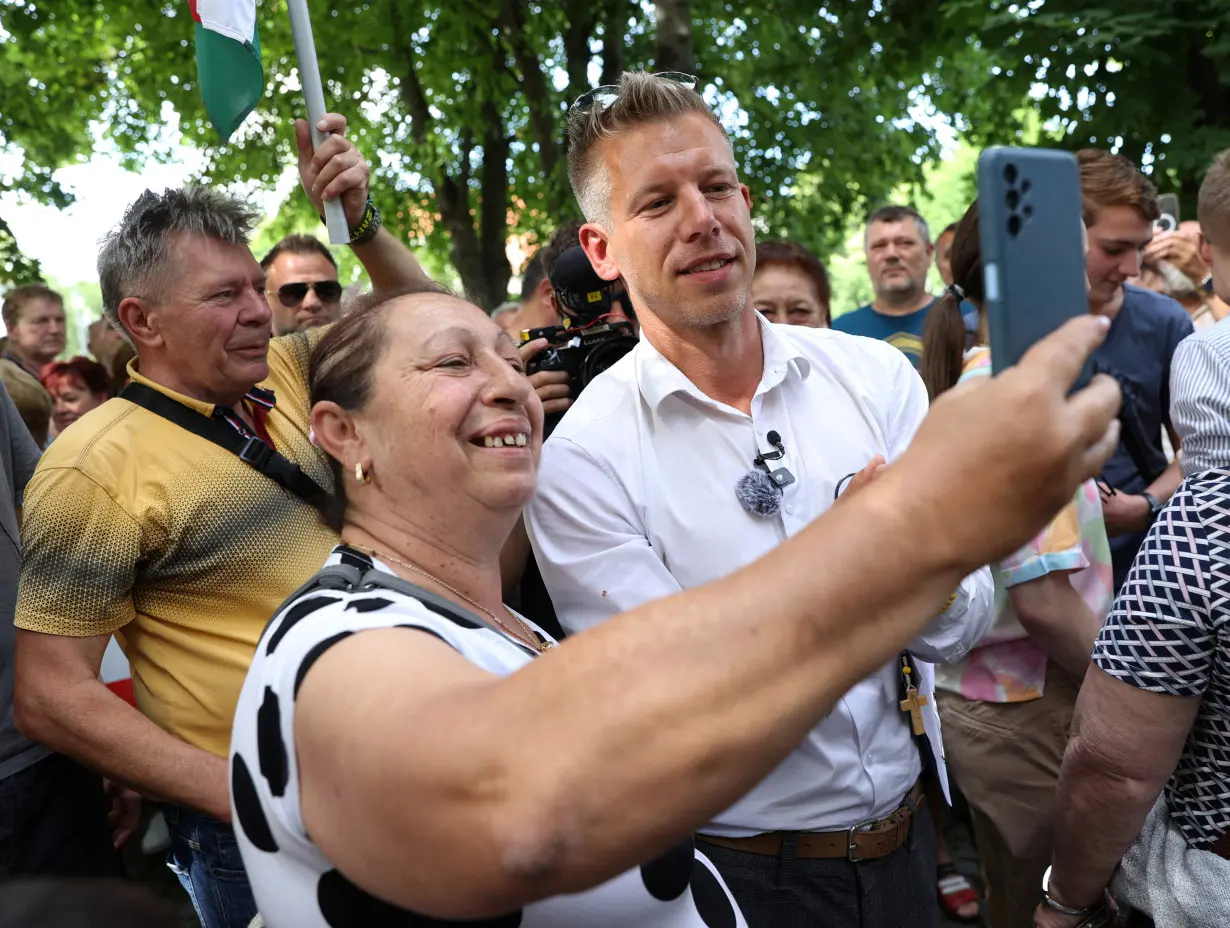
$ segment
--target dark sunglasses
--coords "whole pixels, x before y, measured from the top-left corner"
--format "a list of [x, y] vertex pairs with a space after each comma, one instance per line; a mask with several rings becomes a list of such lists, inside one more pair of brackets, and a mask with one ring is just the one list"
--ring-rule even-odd
[[[608, 108], [619, 98], [620, 88], [616, 85], [603, 85], [580, 95], [569, 108], [569, 115], [586, 113], [598, 106], [601, 111]], [[653, 74], [654, 77], [674, 82], [690, 90], [694, 90], [699, 85], [699, 78], [683, 72], [666, 71]]]
[[340, 300], [342, 293], [342, 287], [338, 281], [323, 280], [315, 282], [295, 282], [282, 285], [277, 291], [279, 302], [286, 306], [296, 306], [302, 302], [309, 289], [313, 289], [322, 303], [335, 303]]

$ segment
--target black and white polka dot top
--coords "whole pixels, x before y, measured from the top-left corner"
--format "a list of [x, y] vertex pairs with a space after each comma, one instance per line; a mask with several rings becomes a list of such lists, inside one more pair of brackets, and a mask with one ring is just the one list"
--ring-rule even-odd
[[[483, 928], [747, 928], [728, 890], [709, 861], [688, 840], [657, 859], [585, 892], [545, 899], [498, 918], [454, 923], [406, 911], [366, 893], [338, 871], [307, 836], [300, 814], [294, 733], [295, 696], [309, 668], [332, 644], [369, 629], [400, 627], [433, 634], [474, 664], [493, 674], [508, 675], [532, 661], [530, 652], [451, 603], [423, 591], [415, 596], [385, 584], [416, 590], [395, 577], [387, 566], [343, 545], [335, 549], [317, 579], [288, 599], [262, 635], [238, 703], [231, 745], [231, 791], [234, 828], [259, 910], [270, 928], [367, 928], [462, 925]], [[363, 582], [363, 575], [376, 569], [379, 573], [380, 583]], [[431, 850], [407, 848], [407, 862]]]

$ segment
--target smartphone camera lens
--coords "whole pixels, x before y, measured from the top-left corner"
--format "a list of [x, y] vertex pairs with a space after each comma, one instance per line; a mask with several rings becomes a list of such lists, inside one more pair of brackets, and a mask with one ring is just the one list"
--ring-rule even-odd
[[1018, 235], [1022, 226], [1022, 221], [1020, 216], [1014, 214], [1009, 217], [1007, 221], [1007, 230], [1010, 236], [1014, 237]]
[[1032, 217], [1033, 211], [1032, 207], [1028, 205], [1023, 207], [1022, 212], [1026, 220], [1030, 219]]
[[1015, 184], [1018, 177], [1018, 168], [1013, 164], [1008, 164], [1004, 169], [1004, 175], [1005, 179], [1010, 185]]
[[1015, 211], [1020, 204], [1020, 195], [1016, 189], [1010, 189], [1006, 195], [1006, 203], [1010, 211]]
[[1032, 186], [1031, 182], [1027, 179], [1022, 180], [1020, 187], [1022, 194], [1026, 194], [1030, 191]]

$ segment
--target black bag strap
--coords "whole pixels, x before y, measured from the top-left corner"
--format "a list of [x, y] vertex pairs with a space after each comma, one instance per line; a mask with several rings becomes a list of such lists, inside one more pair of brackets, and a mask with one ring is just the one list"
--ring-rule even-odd
[[296, 464], [290, 461], [258, 436], [246, 437], [222, 421], [207, 416], [141, 383], [131, 382], [119, 393], [121, 398], [140, 406], [164, 418], [182, 428], [229, 451], [254, 468], [317, 509], [329, 495]]
[[[375, 567], [363, 568], [346, 564], [334, 564], [323, 568], [288, 598], [287, 603], [310, 593], [325, 590], [353, 592], [383, 589], [394, 591], [418, 600], [429, 610], [465, 627], [485, 627], [517, 645], [523, 650], [533, 653], [526, 644], [486, 618], [414, 583]], [[542, 638], [535, 632], [535, 637]]]

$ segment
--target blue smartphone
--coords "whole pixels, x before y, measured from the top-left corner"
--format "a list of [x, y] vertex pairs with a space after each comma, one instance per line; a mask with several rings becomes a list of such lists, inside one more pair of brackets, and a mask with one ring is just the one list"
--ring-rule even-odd
[[[984, 277], [985, 311], [987, 315], [993, 374], [1017, 364], [1031, 346], [1072, 318], [1088, 313], [1079, 170], [1074, 154], [1057, 150], [996, 147], [984, 150], [978, 161], [978, 183], [981, 251]], [[1087, 365], [1074, 387], [1084, 386], [1091, 377], [1091, 365]]]

